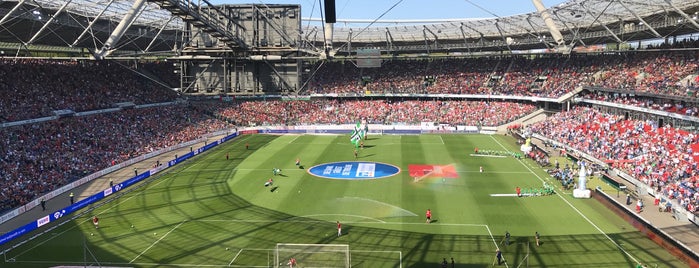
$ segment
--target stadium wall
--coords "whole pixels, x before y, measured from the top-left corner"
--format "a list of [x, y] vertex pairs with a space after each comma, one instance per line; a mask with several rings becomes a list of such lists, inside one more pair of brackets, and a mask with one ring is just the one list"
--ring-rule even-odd
[[673, 238], [665, 232], [653, 226], [651, 223], [640, 217], [635, 213], [619, 203], [612, 197], [598, 188], [592, 197], [604, 205], [609, 209], [629, 223], [648, 238], [665, 249], [670, 253], [686, 263], [691, 267], [695, 268], [699, 268], [699, 255], [681, 242]]

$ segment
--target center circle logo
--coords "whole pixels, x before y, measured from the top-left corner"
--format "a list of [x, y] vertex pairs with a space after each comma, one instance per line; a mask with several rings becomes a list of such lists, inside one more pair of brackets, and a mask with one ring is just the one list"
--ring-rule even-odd
[[326, 163], [314, 166], [308, 169], [307, 172], [312, 175], [319, 177], [333, 179], [361, 180], [368, 179], [378, 179], [392, 176], [400, 173], [400, 168], [396, 166], [389, 164], [373, 162], [360, 162], [352, 161], [354, 162], [347, 161], [349, 162], [338, 162]]

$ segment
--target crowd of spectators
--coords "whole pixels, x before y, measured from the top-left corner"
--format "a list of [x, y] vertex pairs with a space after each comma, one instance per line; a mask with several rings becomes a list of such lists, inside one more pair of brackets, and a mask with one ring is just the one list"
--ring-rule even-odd
[[207, 133], [234, 127], [234, 123], [242, 125], [285, 124], [326, 124], [353, 123], [360, 118], [365, 118], [371, 123], [417, 123], [425, 121], [454, 124], [487, 125], [498, 125], [506, 123], [534, 111], [536, 107], [530, 104], [502, 102], [450, 101], [389, 101], [385, 100], [353, 101], [324, 100], [320, 101], [286, 101], [271, 100], [263, 101], [225, 102], [212, 101], [125, 110], [88, 116], [68, 117], [47, 122], [0, 128], [0, 188], [0, 211], [11, 209], [37, 198], [40, 194], [48, 192], [97, 171], [140, 155], [198, 138]]
[[[378, 68], [359, 68], [350, 62], [328, 62], [318, 63], [310, 69], [308, 92], [312, 93], [361, 94], [371, 93], [454, 94], [478, 94], [532, 96], [557, 98], [584, 85], [613, 89], [619, 89], [673, 96], [694, 97], [699, 80], [696, 76], [699, 71], [699, 51], [646, 51], [641, 52], [558, 55], [518, 56], [499, 56], [471, 58], [428, 59], [406, 60], [387, 60]], [[434, 82], [428, 82], [424, 77], [435, 77]]]
[[[694, 98], [699, 84], [699, 51], [647, 51], [643, 52], [558, 55], [521, 56], [516, 55], [467, 58], [400, 60], [386, 60], [380, 68], [358, 68], [350, 62], [329, 61], [309, 66], [305, 79], [309, 79], [308, 93], [350, 93], [354, 94], [379, 93], [474, 94], [533, 96], [557, 98], [583, 85], [675, 96]], [[13, 98], [0, 98], [0, 123], [54, 115], [52, 111], [65, 109], [81, 111], [110, 108], [119, 102], [149, 103], [173, 100], [178, 97], [175, 92], [119, 64], [108, 61], [81, 61], [26, 59], [1, 59], [0, 64], [0, 93]], [[144, 62], [131, 67], [146, 71], [173, 87], [179, 80], [171, 64], [167, 62]], [[434, 81], [427, 81], [425, 77], [432, 77]]]
[[265, 101], [229, 102], [206, 103], [199, 104], [203, 109], [208, 109], [219, 118], [223, 118], [243, 126], [253, 126], [278, 124], [295, 125], [326, 124], [348, 124], [353, 123], [360, 118], [366, 119], [368, 123], [379, 124], [419, 124], [423, 122], [431, 122], [455, 125], [484, 126], [496, 126], [505, 124], [532, 112], [537, 109], [535, 105], [512, 102], [497, 102], [456, 100], [452, 101], [446, 100], [435, 101], [421, 100], [350, 100], [346, 101], [334, 100], [289, 101], [269, 100]]
[[692, 212], [696, 211], [699, 194], [699, 171], [697, 167], [697, 160], [692, 154], [699, 149], [699, 137], [696, 133], [692, 133], [668, 126], [658, 127], [654, 121], [645, 121], [626, 119], [622, 116], [614, 115], [600, 112], [592, 108], [578, 107], [569, 111], [556, 114], [544, 121], [529, 126], [529, 130], [543, 135], [578, 149], [606, 162], [615, 168], [619, 168], [669, 198], [677, 200], [680, 205]]
[[[348, 62], [326, 62], [310, 80], [309, 87], [311, 93], [364, 94], [368, 92], [375, 93], [449, 94], [519, 95], [525, 96], [558, 97], [582, 84], [587, 74], [585, 66], [578, 66], [574, 61], [555, 56], [532, 59], [513, 56], [512, 57], [472, 58], [465, 59], [401, 60], [386, 61], [380, 68], [358, 68]], [[426, 79], [427, 77], [435, 78], [433, 82]]]
[[[23, 204], [40, 194], [54, 189], [92, 172], [148, 152], [193, 139], [205, 133], [236, 125], [297, 124], [331, 124], [354, 123], [359, 118], [366, 118], [369, 123], [384, 124], [434, 122], [453, 125], [495, 126], [504, 124], [536, 110], [535, 105], [512, 102], [449, 100], [387, 100], [242, 101], [138, 109], [81, 117], [71, 117], [42, 123], [2, 128], [0, 138], [0, 211]], [[364, 94], [368, 91], [384, 93], [474, 94], [558, 97], [582, 85], [694, 98], [699, 83], [697, 51], [663, 52], [659, 51], [592, 55], [576, 54], [568, 56], [555, 55], [406, 60], [388, 60], [379, 68], [360, 69], [348, 62], [325, 62], [316, 74], [309, 77], [309, 93], [345, 93]], [[173, 101], [178, 97], [176, 93], [114, 62], [23, 59], [0, 59], [0, 123], [51, 116], [55, 110], [87, 111], [114, 107], [115, 103], [128, 102], [139, 104]], [[696, 163], [692, 157], [690, 146], [697, 143], [696, 135], [668, 127], [659, 128], [652, 123], [628, 120], [587, 109], [574, 109], [532, 126], [537, 132], [573, 145], [611, 163], [687, 205], [696, 203]], [[614, 95], [595, 95], [606, 100], [695, 115], [698, 110], [681, 102], [660, 102]], [[166, 81], [174, 79], [167, 62], [138, 65]]]
[[175, 92], [152, 82], [148, 79], [116, 63], [105, 61], [79, 61], [28, 59], [0, 59], [0, 96], [0, 122], [18, 121], [54, 115], [52, 111], [59, 110], [87, 111], [114, 107], [117, 102], [132, 102], [136, 104], [154, 103], [174, 100], [178, 96]]
[[657, 52], [635, 53], [623, 54], [623, 57], [609, 57], [606, 66], [604, 66], [596, 79], [591, 85], [606, 88], [631, 90], [633, 91], [675, 96], [694, 96], [694, 91], [696, 90], [695, 81], [690, 75], [696, 75], [699, 70], [699, 63], [697, 56], [699, 52], [695, 51], [688, 52]]
[[601, 101], [627, 105], [674, 113], [689, 116], [699, 116], [699, 107], [695, 106], [688, 102], [671, 99], [667, 99], [656, 97], [634, 95], [634, 96], [612, 92], [601, 92], [588, 92], [582, 95], [584, 98], [588, 99]]
[[126, 110], [89, 116], [71, 117], [34, 124], [0, 128], [0, 196], [0, 211], [16, 207], [37, 198], [40, 194], [48, 192], [87, 175], [140, 155], [198, 138], [207, 133], [232, 127], [223, 121], [215, 119], [199, 109], [182, 105], [171, 105], [159, 107]]

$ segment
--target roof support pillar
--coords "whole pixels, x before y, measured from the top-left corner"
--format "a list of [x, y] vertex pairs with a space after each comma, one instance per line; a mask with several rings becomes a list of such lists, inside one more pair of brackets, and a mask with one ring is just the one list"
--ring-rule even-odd
[[385, 29], [385, 33], [386, 37], [387, 46], [391, 51], [393, 48], [393, 38], [391, 33], [387, 26]]
[[102, 9], [98, 15], [93, 18], [88, 25], [82, 32], [74, 41], [71, 45], [72, 46], [76, 46], [79, 41], [86, 33], [92, 29], [92, 27], [106, 11], [112, 4], [116, 0], [110, 0], [110, 2]]
[[556, 26], [553, 20], [541, 0], [531, 0], [546, 25], [548, 29], [554, 40], [559, 47], [565, 46], [565, 41], [560, 31]]
[[146, 2], [146, 0], [135, 0], [131, 8], [122, 19], [104, 44], [100, 50], [95, 52], [94, 57], [97, 59], [103, 59], [111, 53], [114, 45], [116, 44], [136, 18], [142, 9]]

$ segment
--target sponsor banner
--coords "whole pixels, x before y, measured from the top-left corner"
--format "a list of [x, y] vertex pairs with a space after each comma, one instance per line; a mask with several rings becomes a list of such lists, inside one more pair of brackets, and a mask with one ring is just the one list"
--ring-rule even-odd
[[83, 116], [94, 115], [104, 113], [108, 113], [115, 112], [123, 109], [121, 108], [108, 108], [110, 109], [95, 110], [82, 112], [78, 112], [74, 113], [74, 116]]
[[41, 218], [37, 219], [36, 223], [38, 228], [44, 225], [49, 223], [50, 221], [50, 216], [48, 215]]
[[16, 238], [32, 231], [38, 228], [36, 223], [35, 221], [21, 227], [7, 233], [0, 235], [0, 245], [2, 245]]
[[152, 175], [158, 173], [158, 172], [163, 170], [167, 168], [169, 166], [165, 165], [161, 165], [159, 166], [158, 166], [149, 170], [150, 174]]
[[1, 223], [5, 222], [11, 219], [20, 214], [19, 211], [19, 209], [15, 209], [5, 214], [0, 217], [0, 223]]
[[144, 172], [136, 176], [131, 178], [117, 185], [122, 188], [122, 189], [130, 186], [136, 183], [141, 181], [146, 178], [150, 176], [150, 173], [148, 172]]
[[384, 130], [383, 134], [392, 134], [396, 135], [409, 134], [421, 134], [421, 130], [417, 129], [404, 129], [406, 130], [400, 129], [394, 129], [390, 130]]
[[111, 195], [113, 192], [113, 188], [111, 187], [109, 188], [104, 190], [103, 193], [103, 194], [105, 197]]
[[16, 126], [28, 124], [32, 124], [40, 122], [51, 121], [56, 120], [60, 117], [56, 116], [48, 116], [50, 117], [45, 117], [32, 119], [20, 121], [11, 122], [3, 123], [0, 126], [5, 127]]
[[273, 134], [284, 134], [288, 133], [288, 130], [286, 129], [266, 129], [262, 130], [258, 133]]
[[258, 132], [258, 130], [244, 130], [240, 131], [241, 136], [242, 135], [251, 134], [257, 134]]
[[389, 177], [398, 174], [401, 170], [396, 166], [389, 164], [373, 162], [333, 162], [318, 165], [311, 167], [306, 171], [310, 174], [319, 177], [333, 179], [343, 179], [354, 180], [375, 179]]

